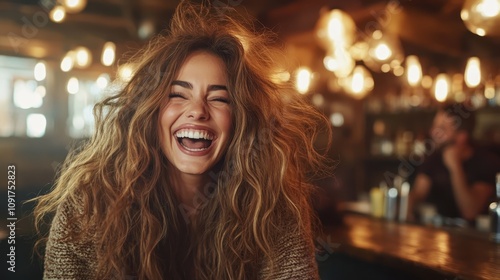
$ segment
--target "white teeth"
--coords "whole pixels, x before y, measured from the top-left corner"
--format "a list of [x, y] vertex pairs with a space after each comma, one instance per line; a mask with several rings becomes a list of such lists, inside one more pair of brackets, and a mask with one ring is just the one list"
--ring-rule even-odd
[[183, 138], [200, 139], [213, 140], [214, 136], [207, 131], [201, 130], [182, 129], [182, 130], [177, 131], [175, 134], [175, 136], [179, 138]]

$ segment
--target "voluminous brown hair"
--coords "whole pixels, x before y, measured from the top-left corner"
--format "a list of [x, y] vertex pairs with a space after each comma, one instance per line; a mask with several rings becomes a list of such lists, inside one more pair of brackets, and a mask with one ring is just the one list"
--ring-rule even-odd
[[[52, 192], [39, 198], [35, 213], [38, 222], [64, 204], [79, 208], [72, 220], [80, 226], [78, 232], [71, 232], [66, 238], [77, 240], [91, 236], [96, 242], [99, 279], [121, 278], [128, 273], [134, 273], [140, 279], [189, 279], [257, 279], [263, 261], [273, 264], [277, 251], [277, 239], [288, 231], [298, 232], [312, 241], [310, 196], [311, 188], [305, 177], [311, 171], [324, 169], [322, 158], [312, 146], [321, 124], [329, 131], [326, 120], [286, 83], [276, 83], [276, 73], [280, 70], [271, 38], [265, 31], [256, 32], [252, 25], [226, 10], [218, 10], [205, 4], [197, 5], [181, 2], [171, 22], [170, 32], [157, 36], [136, 58], [136, 72], [132, 79], [120, 92], [95, 106], [96, 132], [79, 151], [68, 156]], [[226, 154], [218, 170], [210, 172], [213, 182], [197, 196], [203, 203], [192, 221], [187, 217], [192, 213], [176, 199], [166, 177], [167, 160], [160, 147], [159, 114], [167, 99], [170, 84], [188, 55], [199, 50], [210, 52], [221, 58], [227, 66], [228, 86], [233, 115], [234, 132]]]

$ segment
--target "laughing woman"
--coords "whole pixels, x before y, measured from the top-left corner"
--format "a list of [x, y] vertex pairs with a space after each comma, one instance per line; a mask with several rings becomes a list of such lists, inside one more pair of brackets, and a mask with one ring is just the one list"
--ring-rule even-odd
[[124, 90], [96, 105], [96, 132], [80, 151], [69, 156], [51, 193], [40, 198], [36, 210], [38, 222], [55, 212], [46, 246], [44, 279], [318, 279], [314, 252], [310, 198], [311, 188], [306, 179], [306, 172], [322, 169], [322, 157], [313, 149], [313, 141], [318, 131], [318, 124], [325, 124], [325, 119], [287, 86], [275, 83], [276, 61], [267, 35], [255, 32], [243, 22], [206, 5], [194, 5], [183, 2], [176, 10], [169, 33], [160, 36], [136, 57], [136, 72]]

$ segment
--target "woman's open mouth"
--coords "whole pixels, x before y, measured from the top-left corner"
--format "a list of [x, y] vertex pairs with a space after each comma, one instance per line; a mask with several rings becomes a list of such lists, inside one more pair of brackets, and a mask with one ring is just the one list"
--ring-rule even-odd
[[189, 129], [181, 129], [175, 133], [175, 138], [176, 136], [178, 142], [182, 147], [188, 151], [193, 152], [199, 152], [204, 151], [210, 148], [215, 137], [211, 132], [205, 130]]

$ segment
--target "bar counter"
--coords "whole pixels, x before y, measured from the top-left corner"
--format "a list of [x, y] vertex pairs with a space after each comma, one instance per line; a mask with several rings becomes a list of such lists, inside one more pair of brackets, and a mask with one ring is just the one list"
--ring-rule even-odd
[[500, 245], [488, 240], [487, 233], [476, 232], [472, 229], [440, 228], [415, 224], [391, 222], [365, 215], [348, 213], [344, 217], [344, 225], [324, 229], [324, 234], [321, 238], [319, 243], [327, 244], [329, 252], [339, 252], [364, 261], [377, 264], [404, 271], [418, 279], [447, 279], [451, 280], [464, 279], [500, 279]]

